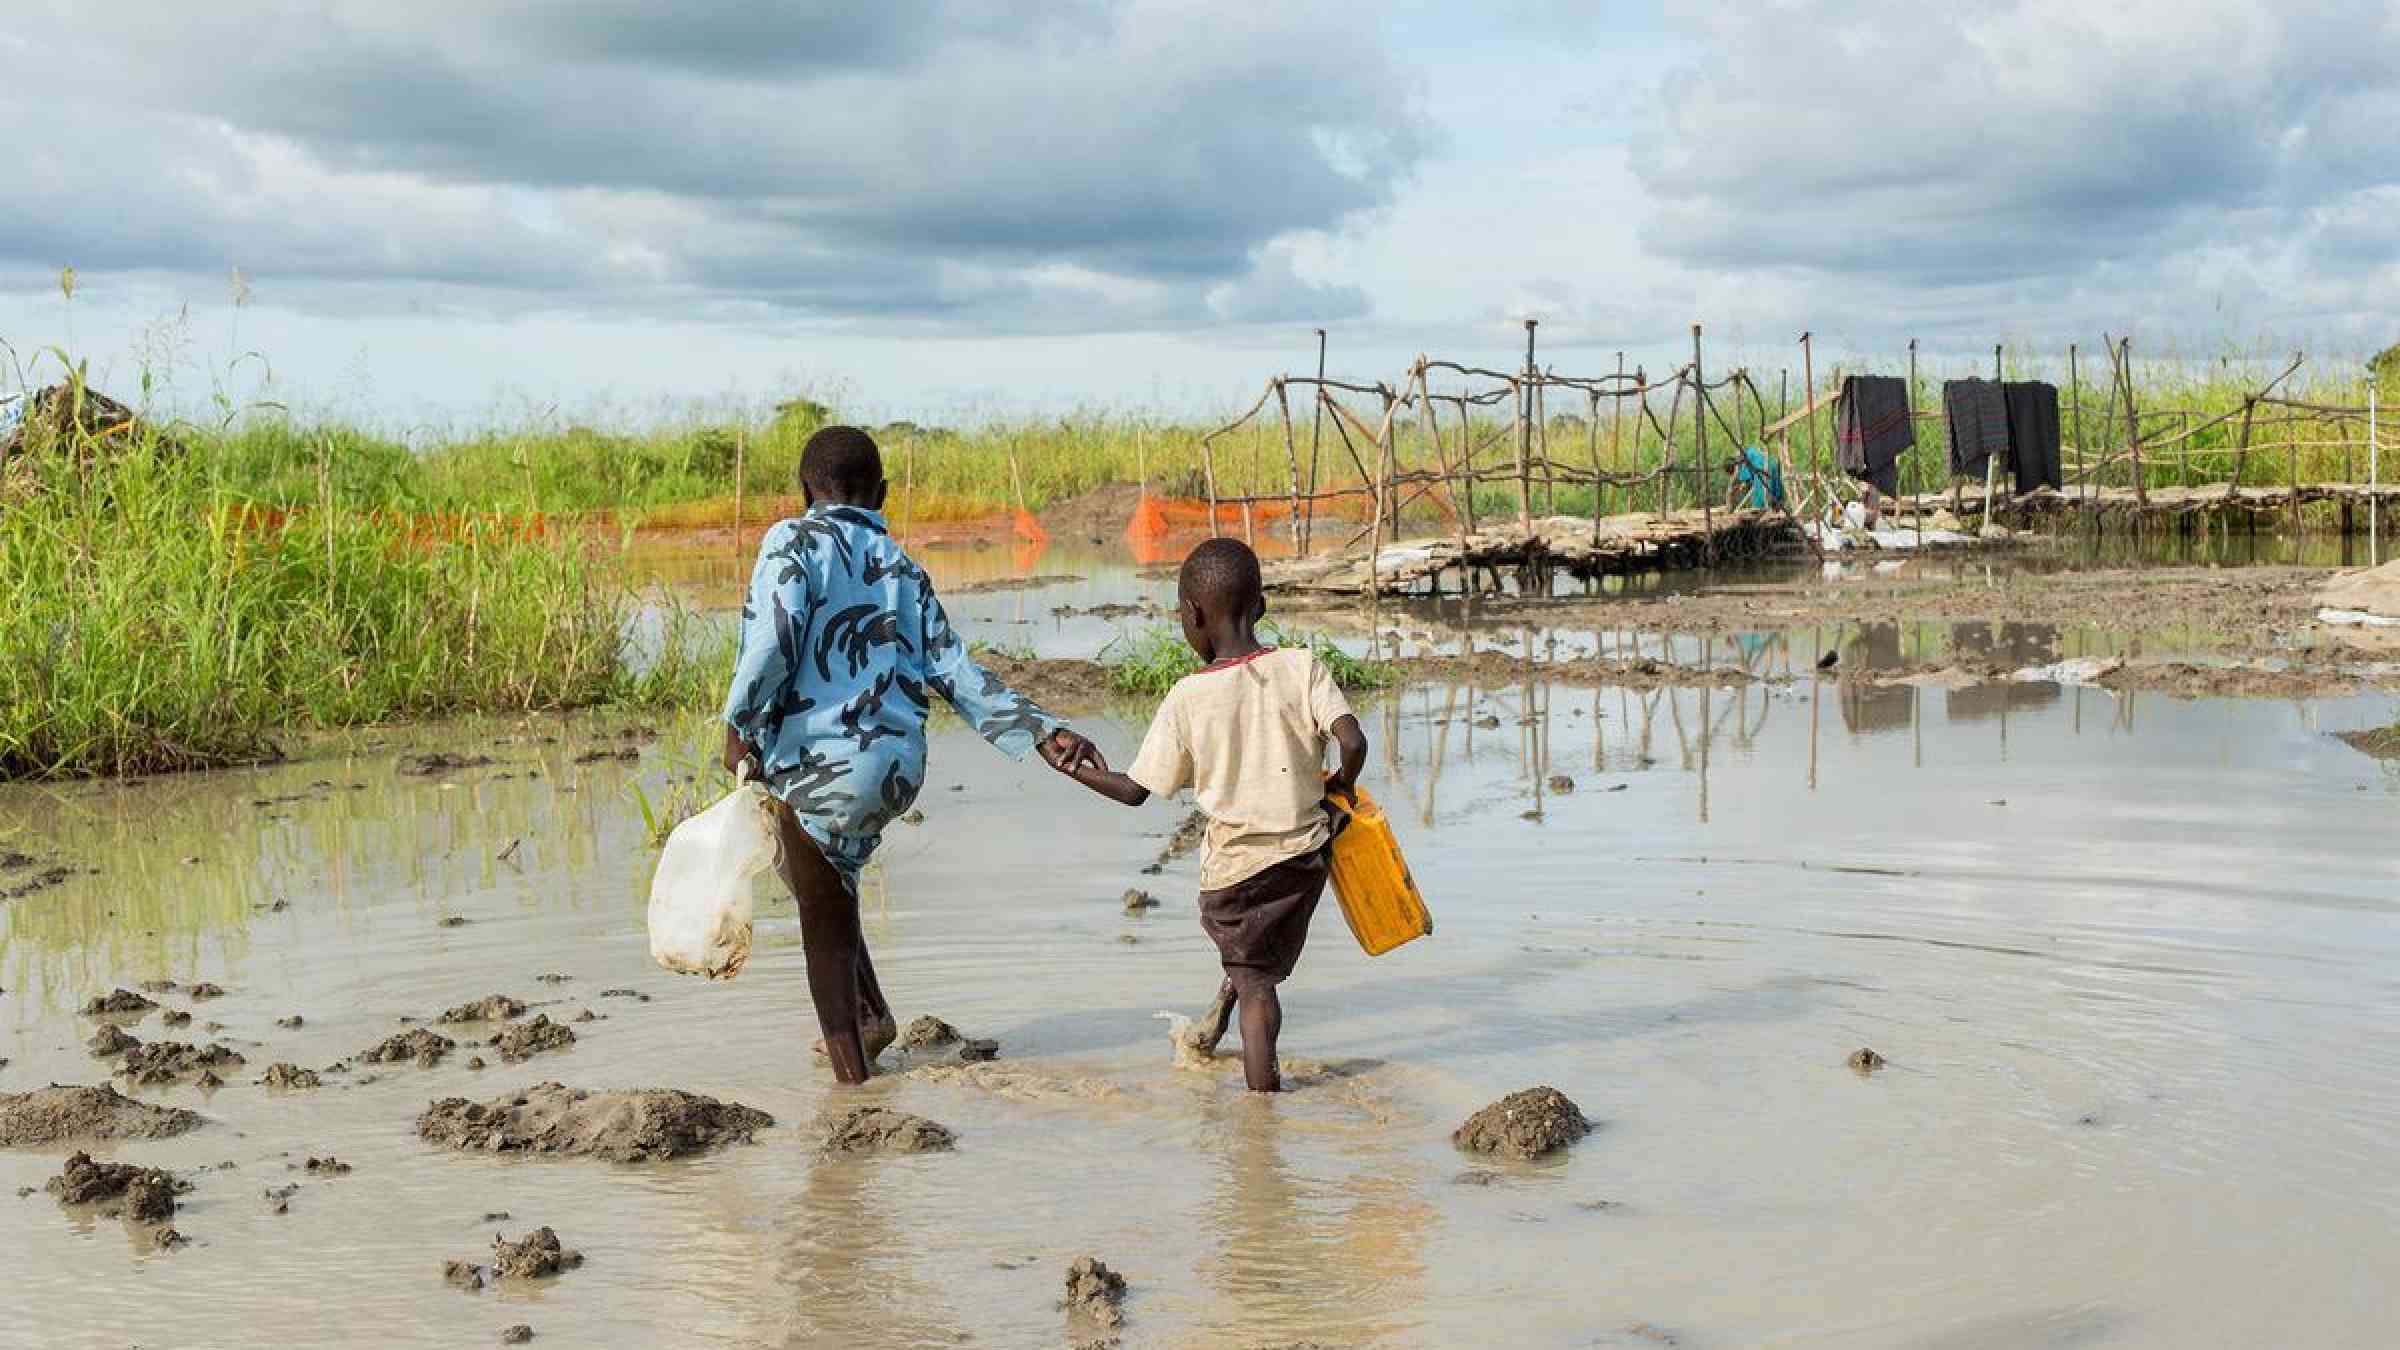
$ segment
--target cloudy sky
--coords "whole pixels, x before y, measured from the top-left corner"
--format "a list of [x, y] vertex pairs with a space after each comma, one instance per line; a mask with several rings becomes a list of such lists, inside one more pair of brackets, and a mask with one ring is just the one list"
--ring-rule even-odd
[[147, 368], [161, 397], [201, 405], [217, 390], [408, 429], [542, 414], [645, 419], [697, 400], [828, 392], [861, 415], [943, 419], [1088, 407], [1185, 413], [1240, 405], [1272, 369], [1307, 364], [1324, 326], [1340, 371], [1391, 377], [1418, 351], [1502, 362], [1536, 315], [1549, 361], [1567, 371], [1670, 360], [1704, 322], [1714, 364], [1786, 365], [1804, 327], [1830, 352], [1896, 357], [1910, 337], [1961, 362], [1998, 340], [2039, 350], [2131, 331], [2140, 350], [2202, 356], [2305, 345], [2331, 361], [2400, 339], [2400, 12], [2393, 0], [2058, 0], [1444, 5], [1172, 0], [412, 0], [12, 0], [0, 45], [14, 171], [0, 181], [0, 336], [32, 365], [53, 345], [87, 356], [106, 387], [133, 389]]

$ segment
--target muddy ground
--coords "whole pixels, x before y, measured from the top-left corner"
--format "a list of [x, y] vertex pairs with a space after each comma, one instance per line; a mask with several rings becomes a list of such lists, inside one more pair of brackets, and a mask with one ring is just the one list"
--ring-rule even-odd
[[[1702, 591], [1601, 598], [1478, 600], [1468, 615], [1403, 604], [1374, 609], [1355, 602], [1277, 596], [1275, 613], [1350, 640], [1375, 635], [1400, 679], [1497, 688], [1536, 678], [1573, 685], [1645, 689], [1735, 685], [1778, 680], [1732, 665], [1731, 651], [1713, 663], [1658, 658], [1551, 657], [1513, 645], [1512, 624], [1554, 631], [1669, 633], [1705, 637], [1821, 628], [1830, 649], [1854, 626], [1921, 621], [1978, 622], [2121, 634], [2134, 653], [2146, 646], [2201, 660], [2131, 657], [2094, 683], [2111, 689], [2154, 691], [2177, 697], [2311, 698], [2400, 688], [2400, 640], [2318, 623], [2316, 593], [2330, 574], [2322, 568], [2184, 568], [1929, 578], [1731, 582]], [[1102, 660], [1025, 659], [989, 652], [983, 662], [1004, 679], [1052, 707], [1093, 708], [1118, 700]], [[2002, 682], [2026, 667], [2059, 659], [2055, 646], [2004, 663], [1968, 655], [1937, 663], [1863, 670], [1836, 662], [1823, 678], [1881, 683], [1938, 678], [1960, 683]]]

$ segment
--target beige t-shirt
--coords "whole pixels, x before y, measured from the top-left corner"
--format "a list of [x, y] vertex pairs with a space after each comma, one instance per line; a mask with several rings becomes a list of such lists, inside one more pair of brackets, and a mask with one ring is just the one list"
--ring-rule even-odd
[[1185, 677], [1172, 688], [1156, 715], [1127, 776], [1155, 795], [1167, 796], [1189, 785], [1208, 822], [1199, 882], [1204, 890], [1220, 889], [1324, 845], [1331, 834], [1324, 809], [1323, 752], [1333, 722], [1352, 712], [1332, 677], [1307, 649], [1272, 649]]

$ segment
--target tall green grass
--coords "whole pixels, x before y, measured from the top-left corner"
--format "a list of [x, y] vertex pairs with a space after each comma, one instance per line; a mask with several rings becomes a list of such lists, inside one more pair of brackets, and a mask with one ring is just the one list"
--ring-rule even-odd
[[62, 451], [21, 454], [0, 480], [0, 778], [177, 770], [269, 758], [282, 749], [287, 732], [448, 713], [569, 708], [606, 702], [688, 707], [720, 696], [730, 647], [696, 637], [695, 625], [673, 608], [649, 613], [647, 653], [627, 639], [643, 610], [607, 552], [579, 537], [535, 536], [511, 522], [468, 516], [433, 530], [399, 513], [351, 509], [320, 480], [317, 505], [277, 520], [226, 486], [223, 464], [204, 450], [179, 459], [137, 447], [98, 455], [88, 469]]
[[[337, 502], [421, 511], [573, 514], [611, 512], [624, 522], [698, 523], [740, 490], [753, 500], [794, 491], [800, 449], [815, 429], [843, 416], [841, 409], [801, 399], [770, 410], [699, 413], [626, 432], [541, 422], [414, 445], [338, 424], [299, 424], [272, 412], [233, 417], [224, 427], [176, 428], [230, 491], [264, 502], [308, 503], [327, 489]], [[1199, 441], [1214, 423], [1088, 411], [1055, 418], [996, 419], [956, 430], [896, 422], [873, 428], [885, 451], [895, 512], [944, 517], [1017, 504], [1040, 510], [1105, 485], [1143, 480], [1168, 495], [1203, 496], [1208, 470]], [[2364, 478], [2364, 438], [2311, 431], [2297, 453], [2276, 447], [2288, 434], [2261, 426], [2247, 460], [2238, 456], [2238, 417], [2148, 460], [2145, 482], [2154, 487], [2240, 478], [2251, 486]], [[1565, 468], [1639, 478], [1655, 471], [1670, 453], [1659, 427], [1627, 407], [1622, 423], [1554, 390], [1535, 444]], [[2141, 362], [2136, 372], [2143, 438], [2154, 443], [2240, 406], [2245, 391], [2265, 378], [2225, 362]], [[1214, 443], [1214, 474], [1220, 496], [1284, 497], [1292, 483], [1280, 424], [1270, 411]], [[2011, 371], [2059, 382], [2069, 473], [2124, 446], [2123, 413], [2110, 405], [2104, 365], [2085, 363], [2079, 419], [2086, 456], [2076, 454], [2077, 406], [2062, 372], [2047, 365]], [[1721, 465], [1737, 443], [1754, 442], [1801, 392], [1780, 393], [1776, 372], [1752, 372], [1762, 392], [1756, 400], [1719, 391], [1708, 427], [1709, 458]], [[1478, 518], [1514, 517], [1514, 433], [1504, 409], [1480, 412], [1465, 432], [1479, 468], [1497, 474], [1474, 491]], [[1725, 500], [1725, 475], [1696, 471], [1692, 404], [1654, 393], [1652, 416], [1675, 425], [1669, 507]], [[1395, 418], [1396, 457], [1403, 469], [1435, 469], [1458, 458], [1461, 435], [1452, 405], [1439, 404], [1439, 449], [1412, 413]], [[1355, 484], [1374, 453], [1327, 418], [1313, 456], [1320, 485]], [[1904, 487], [1934, 489], [1946, 486], [1939, 421], [1919, 422], [1919, 448], [1903, 460]], [[2363, 405], [2367, 376], [2308, 367], [2296, 392], [2317, 402]], [[1585, 515], [1596, 505], [1588, 485], [1532, 485], [1535, 511]], [[1609, 512], [1656, 509], [1661, 499], [1656, 483], [1605, 488], [1597, 505]], [[1830, 472], [1837, 440], [1830, 410], [1814, 418], [1815, 461]], [[1938, 410], [1942, 373], [1927, 365], [1918, 384], [1918, 408]], [[1797, 467], [1810, 463], [1810, 425], [1798, 424], [1789, 439]], [[1295, 408], [1302, 479], [1308, 478], [1310, 423]], [[2386, 404], [2400, 401], [2400, 362], [2384, 370]], [[2130, 482], [2127, 465], [2101, 472], [2105, 486]], [[1905, 363], [1882, 363], [1876, 372], [1905, 374]], [[1381, 410], [1352, 403], [1373, 423]]]
[[[1163, 697], [1178, 680], [1201, 670], [1201, 661], [1176, 627], [1154, 624], [1110, 644], [1101, 654], [1115, 692], [1128, 697], [1154, 699]], [[1274, 647], [1306, 647], [1323, 663], [1341, 689], [1357, 691], [1387, 688], [1396, 675], [1390, 664], [1348, 654], [1323, 633], [1287, 631], [1270, 621], [1259, 626], [1260, 639]]]

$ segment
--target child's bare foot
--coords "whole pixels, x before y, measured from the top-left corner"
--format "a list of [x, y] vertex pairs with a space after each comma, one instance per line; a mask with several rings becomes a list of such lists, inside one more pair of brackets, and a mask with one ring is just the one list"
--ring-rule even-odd
[[[878, 1018], [870, 1017], [861, 1019], [861, 1035], [865, 1056], [871, 1066], [898, 1038], [898, 1029], [895, 1018], [888, 1016]], [[820, 1038], [812, 1043], [812, 1053], [819, 1058], [827, 1054], [824, 1040]]]
[[1227, 979], [1221, 985], [1207, 1010], [1186, 1031], [1187, 1042], [1203, 1057], [1213, 1056], [1228, 1027], [1235, 1002], [1235, 990], [1231, 980]]

